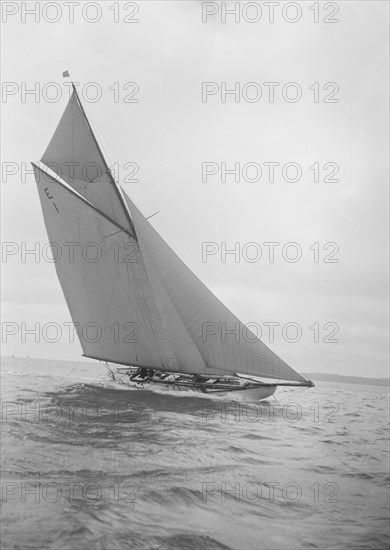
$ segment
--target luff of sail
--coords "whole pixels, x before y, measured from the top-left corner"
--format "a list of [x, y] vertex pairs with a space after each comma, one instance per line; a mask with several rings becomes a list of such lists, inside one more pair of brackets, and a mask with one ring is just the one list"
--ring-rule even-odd
[[[41, 166], [34, 166], [45, 223], [50, 240], [65, 251], [70, 243], [76, 243], [71, 262], [66, 255], [54, 264], [85, 356], [127, 365], [145, 366], [167, 371], [216, 375], [233, 375], [237, 373], [280, 380], [294, 381], [307, 386], [307, 381], [250, 332], [207, 288], [178, 257], [113, 180], [75, 90], [55, 133], [43, 157]], [[82, 168], [89, 165], [102, 166], [102, 174], [98, 181], [88, 181]], [[241, 337], [222, 340], [220, 330], [223, 325], [229, 329], [236, 328]], [[99, 258], [94, 262], [84, 256], [84, 251], [92, 244], [99, 252]], [[205, 324], [211, 324], [219, 328], [216, 334], [205, 337]]]

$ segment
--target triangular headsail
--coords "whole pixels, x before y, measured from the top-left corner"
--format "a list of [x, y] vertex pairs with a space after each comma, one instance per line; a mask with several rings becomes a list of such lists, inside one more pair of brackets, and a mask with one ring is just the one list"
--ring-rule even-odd
[[[223, 373], [232, 375], [238, 372], [244, 374], [261, 377], [301, 382], [307, 381], [302, 377], [255, 336], [193, 273], [165, 242], [141, 213], [129, 197], [125, 193], [125, 198], [129, 208], [147, 269], [151, 265], [159, 278], [171, 302], [204, 360], [210, 373]], [[223, 335], [224, 328], [231, 332]]]

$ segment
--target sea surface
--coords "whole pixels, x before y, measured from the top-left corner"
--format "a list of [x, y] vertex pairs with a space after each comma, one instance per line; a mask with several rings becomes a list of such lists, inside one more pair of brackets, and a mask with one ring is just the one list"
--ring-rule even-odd
[[2, 549], [165, 549], [169, 550], [240, 549], [386, 549], [389, 543], [388, 511], [389, 503], [389, 389], [380, 387], [319, 382], [311, 389], [277, 389], [276, 398], [260, 404], [248, 405], [177, 392], [165, 394], [143, 389], [126, 389], [108, 379], [104, 368], [98, 363], [82, 363], [48, 360], [10, 358], [2, 360]]

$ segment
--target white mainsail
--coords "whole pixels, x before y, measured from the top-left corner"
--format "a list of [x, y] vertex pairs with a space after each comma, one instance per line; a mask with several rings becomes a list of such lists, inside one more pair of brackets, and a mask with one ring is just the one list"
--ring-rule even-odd
[[[306, 384], [307, 380], [301, 376], [263, 343], [200, 281], [160, 236], [131, 200], [114, 182], [75, 90], [40, 164], [34, 167], [45, 223], [54, 254], [60, 249], [62, 253], [55, 266], [85, 356], [120, 364], [142, 366], [174, 372], [225, 375], [243, 374]], [[85, 169], [88, 165], [101, 167], [101, 176], [93, 181], [88, 180]], [[232, 332], [221, 338], [222, 327]], [[214, 327], [210, 334], [205, 327]]]

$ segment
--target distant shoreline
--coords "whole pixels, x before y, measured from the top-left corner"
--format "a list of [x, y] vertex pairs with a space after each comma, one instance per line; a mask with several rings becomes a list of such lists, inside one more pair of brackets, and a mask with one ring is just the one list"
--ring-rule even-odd
[[377, 386], [388, 387], [390, 383], [390, 378], [373, 378], [353, 376], [342, 375], [325, 373], [302, 373], [305, 377], [313, 380], [314, 381], [321, 381], [334, 382], [354, 384], [367, 385], [373, 385]]
[[[310, 373], [299, 373], [314, 381], [320, 381], [355, 384], [366, 385], [372, 385], [384, 387], [389, 387], [390, 383], [390, 378], [374, 378], [342, 375], [327, 373], [312, 372]], [[54, 359], [30, 357], [5, 356], [1, 356], [1, 360], [13, 359], [22, 360], [45, 361], [58, 361], [58, 359]], [[75, 360], [71, 360], [61, 359], [61, 362], [65, 362], [83, 364], [95, 364], [95, 361], [85, 360], [82, 356], [79, 361]]]

